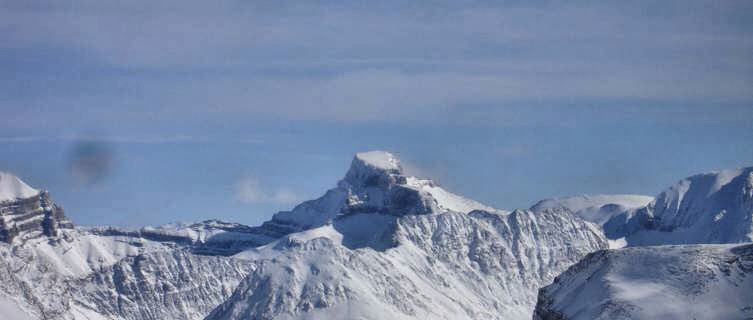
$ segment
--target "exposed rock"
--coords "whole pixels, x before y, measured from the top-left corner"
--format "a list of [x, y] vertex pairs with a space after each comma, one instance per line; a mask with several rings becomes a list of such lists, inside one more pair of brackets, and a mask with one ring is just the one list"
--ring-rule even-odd
[[48, 191], [41, 191], [38, 194], [25, 198], [0, 202], [0, 241], [11, 243], [15, 240], [22, 241], [41, 236], [56, 237], [59, 229], [72, 229], [73, 225], [71, 221], [67, 219], [62, 208], [54, 203], [50, 197]]

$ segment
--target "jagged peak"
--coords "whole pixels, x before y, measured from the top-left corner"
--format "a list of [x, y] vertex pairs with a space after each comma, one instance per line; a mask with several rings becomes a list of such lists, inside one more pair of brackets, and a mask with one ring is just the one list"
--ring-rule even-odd
[[0, 202], [9, 201], [13, 201], [17, 199], [28, 198], [39, 194], [40, 191], [29, 186], [19, 178], [13, 174], [5, 171], [0, 171]]

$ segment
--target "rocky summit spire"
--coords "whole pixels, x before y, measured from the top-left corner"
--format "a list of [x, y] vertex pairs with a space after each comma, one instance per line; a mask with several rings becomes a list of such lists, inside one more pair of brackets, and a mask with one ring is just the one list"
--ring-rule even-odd
[[398, 159], [391, 153], [383, 151], [372, 151], [368, 152], [356, 153], [352, 161], [350, 168], [343, 180], [354, 186], [373, 185], [380, 183], [389, 183], [395, 181], [391, 181], [390, 176], [398, 176], [403, 174], [403, 169]]

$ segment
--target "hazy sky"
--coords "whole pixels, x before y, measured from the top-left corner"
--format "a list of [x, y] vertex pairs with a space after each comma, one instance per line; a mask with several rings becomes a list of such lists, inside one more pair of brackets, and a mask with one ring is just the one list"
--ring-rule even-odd
[[119, 4], [75, 0], [71, 1], [0, 1], [0, 169], [13, 171], [35, 187], [49, 189], [76, 223], [136, 225], [220, 218], [254, 225], [302, 200], [318, 196], [344, 175], [354, 152], [374, 149], [393, 150], [415, 175], [433, 178], [450, 190], [502, 208], [527, 207], [544, 197], [585, 193], [636, 193], [652, 195], [689, 174], [753, 165], [753, 1], [537, 2], [396, 1], [360, 2], [176, 1], [172, 2], [130, 1]]

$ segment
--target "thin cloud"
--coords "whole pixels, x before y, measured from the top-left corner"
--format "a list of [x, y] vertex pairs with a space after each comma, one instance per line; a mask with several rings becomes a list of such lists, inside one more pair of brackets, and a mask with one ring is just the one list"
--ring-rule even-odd
[[243, 203], [256, 204], [268, 203], [283, 204], [291, 204], [300, 201], [300, 196], [291, 190], [283, 188], [272, 191], [268, 191], [256, 177], [246, 176], [237, 181], [234, 187], [234, 193], [235, 199]]
[[189, 123], [208, 119], [224, 120], [241, 118], [344, 122], [449, 121], [474, 114], [477, 105], [502, 109], [509, 106], [554, 105], [575, 101], [591, 105], [616, 100], [627, 108], [645, 101], [655, 101], [659, 105], [695, 103], [707, 106], [751, 104], [753, 32], [748, 22], [753, 16], [751, 2], [664, 1], [660, 3], [580, 4], [553, 2], [536, 5], [455, 4], [448, 2], [423, 7], [398, 2], [375, 5], [289, 3], [271, 6], [225, 2], [207, 4], [196, 1], [160, 4], [139, 1], [117, 4], [77, 0], [62, 5], [28, 2], [3, 4], [0, 13], [0, 50], [13, 53], [0, 56], [0, 64], [8, 64], [10, 72], [0, 76], [0, 84], [9, 93], [0, 95], [0, 107], [14, 117], [0, 119], [2, 127], [95, 126], [103, 124], [140, 128], [142, 123]]

